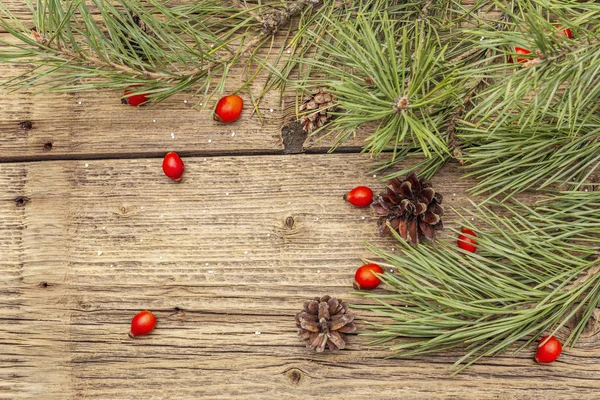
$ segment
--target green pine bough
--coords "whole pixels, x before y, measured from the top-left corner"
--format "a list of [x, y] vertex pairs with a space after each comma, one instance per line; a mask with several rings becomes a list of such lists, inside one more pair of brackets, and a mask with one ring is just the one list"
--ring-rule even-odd
[[465, 353], [454, 365], [458, 372], [485, 356], [493, 356], [505, 350], [519, 351], [538, 339], [542, 333], [553, 334], [577, 317], [569, 332], [565, 345], [575, 345], [589, 318], [600, 303], [600, 191], [571, 191], [554, 193], [533, 207], [517, 202], [497, 204], [487, 207], [474, 205], [471, 214], [478, 221], [476, 226], [466, 216], [462, 224], [477, 232], [477, 252], [473, 253], [459, 250], [454, 243], [438, 243], [434, 245], [413, 247], [397, 236], [402, 251], [395, 254], [371, 247], [374, 253], [386, 261], [379, 264], [397, 271], [381, 275], [386, 290], [382, 292], [360, 292], [370, 303], [354, 307], [369, 309], [390, 320], [388, 324], [373, 324], [374, 332], [368, 334], [376, 345], [396, 341], [390, 345], [396, 356], [409, 356], [456, 348], [465, 349]]
[[[479, 233], [476, 254], [460, 252], [451, 243], [414, 247], [403, 244], [400, 254], [370, 248], [398, 273], [384, 273], [385, 291], [364, 294], [369, 304], [360, 306], [388, 318], [389, 324], [373, 325], [374, 343], [390, 345], [395, 354], [407, 356], [451, 349], [464, 349], [464, 356], [455, 363], [458, 371], [485, 356], [524, 348], [544, 333], [554, 333], [569, 323], [568, 345], [574, 345], [600, 300], [600, 269], [598, 258], [600, 234], [600, 190], [600, 4], [596, 1], [534, 0], [358, 0], [252, 0], [168, 2], [155, 0], [26, 0], [32, 18], [26, 19], [0, 4], [0, 29], [7, 33], [0, 38], [0, 62], [17, 66], [23, 73], [1, 85], [7, 90], [49, 91], [122, 90], [137, 84], [156, 103], [183, 91], [199, 95], [201, 104], [222, 93], [230, 71], [240, 71], [246, 80], [236, 91], [246, 91], [256, 107], [267, 90], [296, 91], [298, 100], [315, 88], [324, 88], [333, 95], [332, 121], [313, 135], [337, 135], [337, 147], [361, 129], [369, 132], [363, 149], [374, 157], [374, 170], [387, 180], [416, 170], [422, 178], [432, 178], [447, 162], [459, 162], [466, 175], [478, 180], [471, 192], [485, 201], [473, 205], [477, 228], [466, 218], [463, 224]], [[524, 191], [546, 199], [531, 206], [515, 200]], [[251, 84], [261, 72], [267, 75], [265, 86], [254, 93]], [[397, 168], [399, 161], [412, 160], [408, 168]]]

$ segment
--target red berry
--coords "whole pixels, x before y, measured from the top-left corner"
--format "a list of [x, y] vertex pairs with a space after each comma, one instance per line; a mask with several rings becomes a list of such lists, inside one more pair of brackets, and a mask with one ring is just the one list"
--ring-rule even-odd
[[[560, 342], [553, 336], [550, 337], [546, 336], [539, 341], [537, 352], [535, 359], [538, 363], [549, 363], [554, 362], [558, 358], [562, 351], [562, 346]], [[544, 340], [549, 339], [546, 341]]]
[[[515, 47], [515, 53], [517, 54], [526, 55], [531, 54], [531, 51], [528, 50], [524, 48], [519, 47]], [[530, 59], [522, 57], [518, 57], [517, 59], [516, 57], [516, 61], [520, 63], [525, 62], [526, 62]], [[509, 60], [512, 64], [514, 61], [513, 57], [511, 56], [510, 55]]]
[[379, 265], [371, 263], [362, 266], [358, 268], [355, 274], [354, 288], [358, 290], [368, 290], [376, 288], [382, 281], [373, 273], [383, 274], [383, 269]]
[[573, 37], [571, 30], [568, 28], [562, 29], [562, 26], [557, 26], [558, 31], [559, 30], [558, 34], [561, 36], [564, 36], [568, 38], [568, 39], [572, 39]]
[[184, 164], [182, 160], [178, 154], [174, 152], [170, 152], [165, 155], [163, 160], [162, 167], [165, 175], [172, 179], [176, 181], [180, 180], [184, 172]]
[[457, 240], [458, 247], [466, 251], [473, 253], [476, 251], [477, 242], [472, 238], [465, 235], [468, 235], [474, 237], [478, 236], [471, 230], [467, 228], [463, 228], [460, 235], [458, 237], [458, 242]]
[[230, 95], [224, 97], [220, 99], [216, 106], [213, 118], [214, 120], [222, 122], [227, 123], [233, 122], [237, 120], [241, 114], [243, 107], [243, 101], [241, 97], [237, 95]]
[[358, 186], [353, 189], [345, 195], [344, 194], [344, 199], [353, 205], [361, 208], [368, 207], [372, 203], [373, 199], [373, 193], [371, 189], [365, 186]]
[[132, 338], [149, 334], [155, 328], [156, 322], [156, 317], [150, 311], [146, 310], [139, 313], [132, 319], [131, 328], [129, 335]]
[[[147, 102], [148, 100], [148, 96], [149, 95], [141, 93], [143, 94], [135, 94], [128, 97], [125, 97], [123, 100], [124, 103], [137, 107]], [[124, 95], [127, 96], [134, 92], [134, 90], [128, 90], [128, 89], [124, 91]], [[133, 85], [128, 88], [134, 88], [141, 87], [141, 85]]]

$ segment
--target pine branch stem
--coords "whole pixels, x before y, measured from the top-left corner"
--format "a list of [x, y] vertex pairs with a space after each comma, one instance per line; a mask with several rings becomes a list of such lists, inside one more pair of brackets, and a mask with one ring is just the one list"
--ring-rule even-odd
[[421, 10], [420, 14], [418, 18], [418, 21], [422, 21], [426, 19], [428, 17], [430, 8], [433, 4], [433, 0], [428, 0], [423, 6]]
[[284, 26], [288, 24], [291, 19], [297, 16], [301, 13], [308, 7], [314, 8], [323, 3], [322, 0], [299, 0], [299, 1], [286, 5], [285, 9], [271, 12], [264, 15], [262, 19], [262, 31], [266, 34], [274, 34]]
[[562, 292], [567, 292], [575, 288], [580, 287], [590, 280], [596, 277], [600, 274], [600, 261], [596, 265], [588, 270], [577, 279], [570, 283], [569, 285], [565, 286]]

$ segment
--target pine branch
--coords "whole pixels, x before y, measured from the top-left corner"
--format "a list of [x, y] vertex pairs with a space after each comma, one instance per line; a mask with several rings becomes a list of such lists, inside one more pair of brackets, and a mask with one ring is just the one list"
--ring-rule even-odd
[[450, 348], [465, 348], [466, 354], [454, 364], [458, 372], [485, 356], [495, 355], [512, 347], [523, 348], [544, 333], [553, 334], [576, 315], [583, 315], [565, 343], [574, 345], [593, 311], [600, 304], [600, 262], [597, 245], [600, 234], [600, 220], [596, 217], [600, 204], [600, 191], [583, 192], [560, 192], [532, 207], [520, 203], [496, 205], [498, 213], [490, 208], [476, 207], [477, 228], [465, 217], [462, 224], [477, 231], [478, 248], [475, 254], [460, 251], [453, 245], [441, 243], [434, 247], [411, 247], [398, 237], [401, 253], [390, 253], [371, 247], [375, 253], [387, 261], [381, 265], [398, 271], [381, 275], [387, 290], [382, 292], [360, 293], [377, 304], [358, 305], [390, 319], [390, 324], [373, 324], [376, 331], [366, 334], [375, 338], [374, 345], [394, 341], [390, 348], [400, 357], [446, 350]]
[[[15, 63], [33, 63], [32, 69], [17, 80], [5, 82], [8, 87], [15, 89], [36, 86], [46, 90], [80, 90], [94, 88], [121, 88], [134, 84], [144, 83], [144, 92], [151, 93], [153, 101], [160, 101], [175, 93], [199, 85], [198, 92], [208, 93], [214, 76], [246, 58], [256, 60], [256, 50], [272, 39], [272, 32], [251, 33], [252, 29], [267, 24], [266, 20], [256, 21], [255, 11], [270, 7], [260, 5], [241, 9], [220, 4], [214, 0], [180, 6], [166, 6], [156, 2], [144, 3], [139, 0], [122, 0], [116, 5], [94, 0], [90, 4], [73, 1], [64, 3], [50, 0], [42, 6], [30, 4], [37, 27], [31, 36], [24, 32], [26, 28], [4, 7], [0, 7], [0, 14], [5, 16], [0, 23], [14, 37], [21, 40], [22, 44], [6, 44], [14, 50], [5, 60]], [[289, 12], [275, 12], [280, 18], [279, 27], [283, 27], [308, 4], [313, 7], [322, 0], [299, 1], [289, 6]], [[101, 18], [99, 23], [92, 12], [92, 5]], [[215, 89], [224, 86], [218, 83]], [[56, 83], [49, 87], [48, 82]]]

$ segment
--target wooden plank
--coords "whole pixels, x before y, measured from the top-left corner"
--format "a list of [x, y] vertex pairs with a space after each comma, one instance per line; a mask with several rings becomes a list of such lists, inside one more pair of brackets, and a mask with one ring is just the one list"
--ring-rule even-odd
[[[359, 183], [382, 188], [368, 172], [367, 156], [349, 155], [319, 155], [187, 158], [185, 180], [175, 184], [162, 175], [159, 159], [62, 161], [0, 164], [0, 228], [3, 234], [0, 243], [0, 398], [88, 399], [191, 398], [230, 399], [399, 399], [541, 399], [594, 398], [600, 386], [600, 347], [597, 342], [598, 327], [591, 328], [576, 349], [566, 349], [559, 361], [548, 367], [534, 364], [531, 348], [517, 355], [488, 359], [453, 378], [446, 369], [461, 353], [456, 352], [405, 359], [383, 360], [389, 352], [367, 346], [367, 338], [351, 335], [347, 351], [320, 355], [307, 351], [295, 335], [294, 316], [305, 299], [328, 293], [358, 303], [360, 298], [350, 295], [353, 270], [369, 254], [364, 248], [364, 239], [392, 249], [394, 240], [377, 236], [373, 210], [352, 208], [341, 200], [342, 194]], [[473, 182], [460, 179], [456, 165], [449, 165], [434, 179], [434, 186], [447, 197], [446, 206], [459, 207], [466, 204], [466, 190]], [[126, 335], [131, 317], [141, 309], [151, 309], [159, 318], [159, 326], [151, 336], [131, 340]], [[357, 312], [360, 332], [365, 330], [365, 312]], [[453, 226], [453, 214], [448, 207], [447, 226]], [[292, 229], [284, 223], [289, 216], [295, 218]]]

